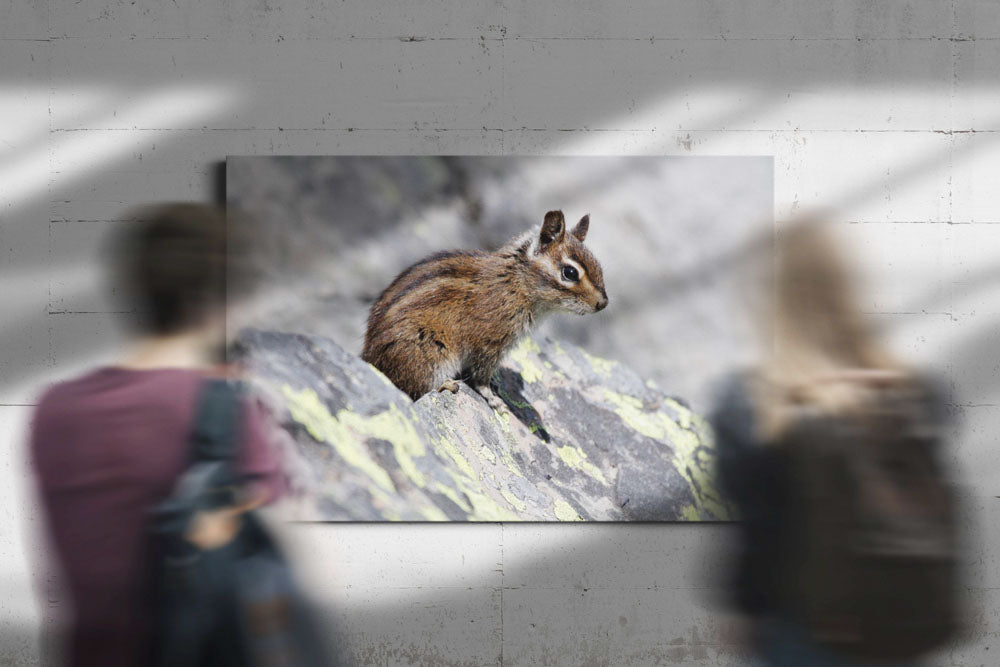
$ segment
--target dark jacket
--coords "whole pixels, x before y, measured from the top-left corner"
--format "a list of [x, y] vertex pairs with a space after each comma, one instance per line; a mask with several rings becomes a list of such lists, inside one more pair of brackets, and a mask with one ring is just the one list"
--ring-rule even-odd
[[[789, 571], [788, 562], [792, 548], [793, 503], [792, 498], [791, 462], [785, 449], [779, 444], [760, 443], [748, 372], [730, 376], [720, 387], [714, 407], [709, 417], [716, 438], [718, 483], [740, 517], [735, 548], [734, 561], [727, 584], [730, 602], [739, 612], [756, 617], [780, 617], [790, 612], [783, 597], [782, 577]], [[941, 428], [949, 421], [948, 396], [940, 383], [925, 375], [915, 379], [922, 391], [921, 412]]]
[[757, 439], [756, 418], [745, 375], [734, 375], [725, 382], [710, 417], [716, 440], [718, 482], [722, 491], [735, 507], [740, 520], [735, 548], [734, 563], [728, 584], [732, 603], [739, 611], [752, 616], [776, 615], [781, 611], [779, 582], [789, 529], [790, 486], [788, 462], [781, 448], [764, 446]]

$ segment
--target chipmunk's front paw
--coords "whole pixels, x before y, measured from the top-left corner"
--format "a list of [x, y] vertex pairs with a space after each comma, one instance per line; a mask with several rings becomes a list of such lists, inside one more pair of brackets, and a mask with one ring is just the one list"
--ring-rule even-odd
[[499, 412], [507, 411], [508, 407], [502, 398], [494, 391], [490, 385], [483, 385], [475, 387], [475, 390], [484, 398], [490, 407]]
[[439, 392], [445, 391], [449, 391], [454, 394], [458, 392], [460, 387], [459, 382], [454, 379], [449, 379], [444, 382], [437, 390]]

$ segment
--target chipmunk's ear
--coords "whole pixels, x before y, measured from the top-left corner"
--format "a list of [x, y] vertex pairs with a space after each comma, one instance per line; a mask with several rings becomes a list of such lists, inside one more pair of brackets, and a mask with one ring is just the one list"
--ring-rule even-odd
[[571, 232], [572, 235], [580, 241], [583, 242], [589, 229], [589, 213], [588, 215], [583, 216]]
[[543, 250], [547, 247], [553, 244], [563, 242], [565, 231], [565, 220], [562, 212], [557, 210], [546, 213], [539, 237], [539, 250]]

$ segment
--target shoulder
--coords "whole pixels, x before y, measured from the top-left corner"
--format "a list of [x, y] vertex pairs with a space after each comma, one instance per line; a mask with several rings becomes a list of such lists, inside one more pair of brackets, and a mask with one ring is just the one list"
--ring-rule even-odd
[[93, 393], [93, 388], [100, 386], [102, 378], [107, 375], [110, 369], [100, 368], [76, 377], [51, 384], [45, 387], [38, 396], [34, 412], [35, 420], [43, 417], [47, 417], [73, 411]]
[[88, 371], [80, 375], [49, 384], [42, 389], [36, 402], [39, 406], [59, 401], [61, 399], [75, 395], [100, 381], [101, 377], [107, 375], [111, 369], [105, 367]]
[[107, 411], [128, 408], [158, 407], [169, 413], [182, 417], [189, 416], [195, 394], [204, 376], [203, 372], [195, 369], [166, 369], [135, 370], [109, 366], [96, 369], [74, 378], [50, 385], [40, 393], [34, 413], [34, 421], [53, 419], [89, 418]]

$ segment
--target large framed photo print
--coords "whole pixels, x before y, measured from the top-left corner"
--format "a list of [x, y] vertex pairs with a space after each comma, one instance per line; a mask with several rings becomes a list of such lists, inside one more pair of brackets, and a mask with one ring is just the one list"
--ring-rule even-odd
[[748, 277], [766, 259], [772, 227], [772, 160], [768, 157], [533, 157], [233, 156], [227, 160], [227, 195], [239, 264], [255, 278], [254, 296], [230, 316], [237, 354], [257, 390], [274, 414], [302, 501], [298, 518], [325, 521], [713, 521], [733, 518], [714, 480], [714, 439], [705, 418], [717, 378], [753, 358], [754, 311], [746, 289]]

